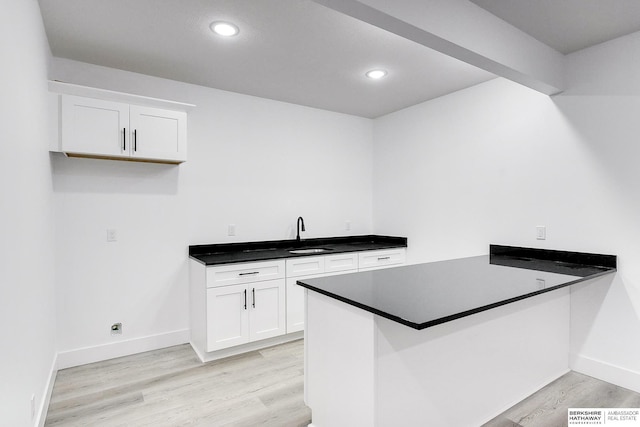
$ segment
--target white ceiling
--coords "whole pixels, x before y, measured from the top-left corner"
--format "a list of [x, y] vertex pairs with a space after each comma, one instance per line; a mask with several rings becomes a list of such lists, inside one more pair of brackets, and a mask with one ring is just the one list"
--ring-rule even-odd
[[[372, 118], [492, 79], [495, 75], [384, 30], [308, 0], [39, 0], [47, 35], [54, 56], [303, 105]], [[473, 0], [473, 2], [559, 51], [568, 52], [640, 29], [640, 0]], [[242, 32], [234, 38], [224, 39], [212, 34], [208, 25], [215, 20], [228, 20], [237, 24]], [[364, 72], [377, 67], [385, 68], [389, 73], [385, 79], [373, 81], [364, 77]]]
[[636, 0], [469, 0], [474, 3], [547, 45], [564, 54], [570, 53], [622, 36], [635, 32], [640, 31], [640, 1]]

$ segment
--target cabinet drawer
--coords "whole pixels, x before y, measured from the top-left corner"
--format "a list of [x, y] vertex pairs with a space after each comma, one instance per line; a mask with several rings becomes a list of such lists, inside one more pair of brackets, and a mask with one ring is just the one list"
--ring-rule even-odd
[[404, 264], [405, 262], [405, 255], [406, 251], [403, 247], [398, 249], [394, 249], [363, 252], [359, 253], [358, 266], [359, 264], [359, 270], [375, 269], [380, 268], [384, 268], [388, 266]]
[[345, 253], [341, 254], [331, 255], [325, 257], [325, 272], [328, 273], [343, 271], [354, 271], [358, 269], [358, 257], [357, 253]]
[[325, 256], [318, 256], [316, 257], [302, 257], [290, 259], [287, 259], [286, 264], [286, 273], [287, 277], [296, 277], [324, 273], [325, 269]]
[[249, 263], [232, 264], [220, 266], [207, 267], [207, 288], [237, 284], [285, 278], [285, 260], [280, 261], [276, 261]]

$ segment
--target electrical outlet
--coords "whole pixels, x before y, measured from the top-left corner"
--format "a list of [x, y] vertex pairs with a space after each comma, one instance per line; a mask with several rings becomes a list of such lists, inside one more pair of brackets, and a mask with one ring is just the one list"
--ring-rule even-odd
[[114, 323], [111, 327], [111, 335], [117, 335], [122, 334], [122, 323]]
[[348, 220], [346, 221], [345, 222], [345, 231], [350, 231], [351, 229], [351, 222], [352, 221]]
[[236, 225], [234, 224], [229, 224], [228, 227], [228, 236], [235, 236], [236, 234]]
[[107, 242], [116, 242], [117, 240], [117, 230], [115, 229], [107, 229]]
[[539, 240], [546, 240], [546, 226], [536, 226], [536, 239]]
[[545, 279], [536, 278], [536, 284], [539, 290], [544, 289], [546, 288], [546, 284]]

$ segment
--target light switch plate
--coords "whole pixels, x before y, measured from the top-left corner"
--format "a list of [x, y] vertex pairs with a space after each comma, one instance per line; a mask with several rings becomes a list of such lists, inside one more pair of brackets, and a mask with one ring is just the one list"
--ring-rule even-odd
[[117, 230], [115, 229], [107, 229], [107, 242], [116, 242], [117, 240]]
[[536, 226], [536, 239], [539, 240], [545, 240], [546, 238], [546, 226]]

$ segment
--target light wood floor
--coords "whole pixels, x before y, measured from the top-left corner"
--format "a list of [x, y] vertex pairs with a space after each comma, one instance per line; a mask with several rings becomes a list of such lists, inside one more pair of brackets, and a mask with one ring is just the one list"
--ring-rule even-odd
[[[303, 403], [303, 340], [293, 342], [206, 364], [201, 364], [188, 344], [58, 371], [46, 422], [46, 426], [249, 426], [306, 426], [311, 420], [311, 412]], [[571, 407], [640, 407], [640, 394], [574, 372], [570, 372], [492, 420], [482, 427], [561, 427], [567, 425], [567, 409]]]
[[303, 341], [299, 340], [293, 342], [202, 365], [188, 344], [58, 371], [45, 425], [50, 426], [244, 426], [307, 426], [312, 416], [303, 401]]
[[572, 408], [640, 408], [640, 394], [573, 371], [566, 374], [527, 398], [484, 425], [483, 427], [564, 427], [568, 426], [567, 417], [567, 409]]

